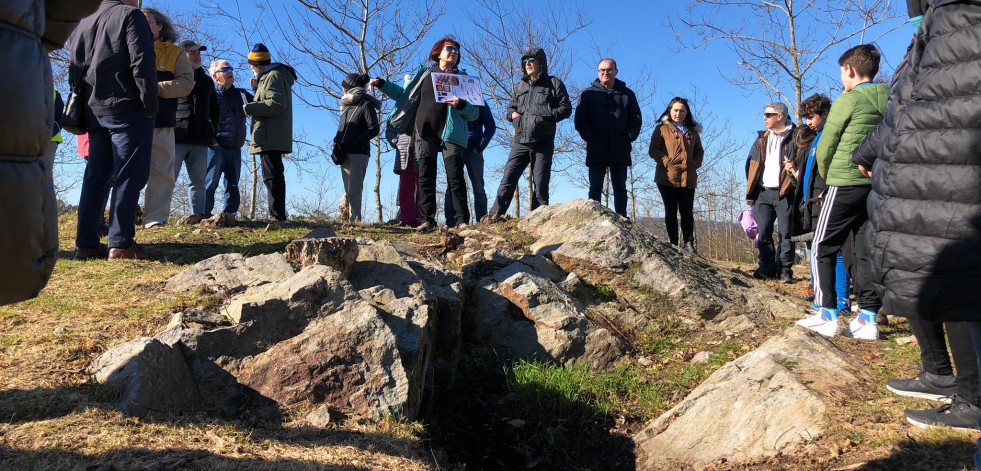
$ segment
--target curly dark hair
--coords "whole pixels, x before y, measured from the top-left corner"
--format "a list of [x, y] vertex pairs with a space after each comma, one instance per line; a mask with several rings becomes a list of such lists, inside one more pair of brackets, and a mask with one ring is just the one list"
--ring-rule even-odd
[[826, 95], [820, 94], [814, 94], [801, 102], [799, 110], [800, 117], [807, 119], [808, 117], [816, 115], [821, 116], [827, 116], [831, 107], [831, 100]]
[[439, 57], [445, 45], [450, 44], [454, 46], [458, 49], [457, 54], [457, 63], [453, 65], [457, 67], [462, 59], [462, 53], [460, 43], [453, 36], [447, 35], [442, 38], [435, 43], [430, 52], [429, 57], [433, 62], [439, 62]]

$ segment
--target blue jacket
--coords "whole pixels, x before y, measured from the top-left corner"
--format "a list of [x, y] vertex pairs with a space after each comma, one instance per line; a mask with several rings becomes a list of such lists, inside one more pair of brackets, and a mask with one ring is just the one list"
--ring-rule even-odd
[[478, 106], [479, 112], [477, 120], [467, 121], [468, 133], [468, 142], [467, 149], [471, 151], [474, 150], [481, 152], [489, 145], [496, 132], [496, 123], [488, 105]]
[[217, 129], [216, 140], [219, 145], [226, 148], [241, 148], [244, 144], [247, 134], [246, 115], [243, 109], [244, 104], [252, 101], [253, 95], [242, 88], [232, 87], [227, 90], [220, 85], [216, 85], [216, 91], [218, 99], [219, 119]]
[[[442, 137], [442, 142], [449, 142], [464, 147], [468, 145], [468, 129], [465, 121], [472, 121], [478, 118], [479, 112], [476, 106], [467, 102], [463, 108], [458, 110], [452, 107], [447, 107], [449, 114], [446, 121]], [[393, 81], [385, 80], [380, 89], [382, 93], [396, 101], [388, 120], [391, 121], [397, 114], [406, 114], [406, 108], [412, 97], [404, 91], [412, 90], [418, 86], [433, 86], [428, 84], [419, 84], [420, 80], [430, 78], [429, 67], [421, 63], [414, 76], [404, 88]], [[406, 130], [411, 133], [415, 126], [411, 126]]]

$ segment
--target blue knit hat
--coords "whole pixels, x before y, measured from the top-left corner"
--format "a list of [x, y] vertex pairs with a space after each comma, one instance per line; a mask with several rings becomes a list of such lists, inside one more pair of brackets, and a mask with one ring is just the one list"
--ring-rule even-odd
[[258, 66], [271, 64], [271, 56], [267, 47], [261, 43], [256, 43], [252, 49], [248, 56], [248, 64]]

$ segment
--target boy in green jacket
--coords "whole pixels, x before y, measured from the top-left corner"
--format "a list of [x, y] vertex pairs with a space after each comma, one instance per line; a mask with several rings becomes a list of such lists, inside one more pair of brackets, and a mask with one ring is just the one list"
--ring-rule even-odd
[[860, 312], [850, 323], [845, 335], [870, 340], [878, 340], [878, 327], [875, 321], [881, 301], [872, 289], [868, 246], [863, 235], [869, 222], [866, 203], [871, 187], [871, 181], [852, 161], [852, 154], [870, 131], [882, 120], [888, 93], [888, 85], [871, 83], [879, 68], [880, 54], [874, 45], [865, 44], [851, 48], [840, 57], [839, 62], [844, 93], [833, 103], [817, 146], [816, 156], [818, 171], [829, 185], [815, 232], [810, 263], [816, 266], [815, 303], [821, 306], [816, 314], [796, 323], [826, 336], [836, 336], [839, 332], [839, 326], [835, 285], [836, 254], [841, 248], [849, 233], [854, 235], [856, 264], [853, 282]]

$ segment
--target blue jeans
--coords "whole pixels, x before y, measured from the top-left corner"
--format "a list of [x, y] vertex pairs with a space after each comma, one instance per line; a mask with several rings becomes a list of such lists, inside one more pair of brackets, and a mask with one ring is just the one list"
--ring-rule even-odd
[[182, 164], [186, 165], [188, 175], [190, 183], [189, 195], [193, 214], [201, 215], [206, 214], [205, 210], [206, 200], [205, 183], [207, 171], [208, 157], [208, 147], [199, 145], [176, 144], [176, 156], [174, 166], [175, 182], [179, 176]]
[[[483, 169], [484, 171], [484, 159], [482, 154], [468, 149], [464, 154], [463, 162], [465, 169], [470, 181], [474, 196], [473, 199], [475, 218], [476, 223], [487, 214], [487, 199], [484, 186]], [[455, 214], [452, 203], [452, 196], [448, 185], [444, 201], [444, 214], [447, 226], [453, 227], [456, 221]]]
[[588, 197], [594, 201], [601, 202], [604, 181], [607, 173], [607, 168], [609, 168], [610, 180], [614, 196], [614, 208], [616, 213], [625, 217], [629, 217], [627, 213], [627, 193], [626, 182], [628, 171], [628, 165], [612, 165], [608, 166], [598, 165], [588, 166], [589, 190]]
[[99, 126], [89, 130], [89, 156], [83, 178], [78, 211], [76, 242], [77, 248], [98, 248], [100, 239], [98, 232], [107, 191], [112, 190], [109, 206], [109, 226], [108, 247], [113, 248], [126, 248], [134, 243], [136, 212], [141, 191], [148, 181], [150, 168], [150, 158], [154, 126], [154, 119], [146, 116], [142, 110], [138, 109], [96, 118]]
[[219, 184], [219, 180], [224, 176], [224, 206], [221, 212], [235, 214], [239, 210], [240, 202], [239, 182], [241, 169], [241, 148], [227, 148], [219, 145], [210, 148], [207, 162], [206, 183], [206, 194], [203, 214], [212, 214], [215, 202], [215, 194]]

